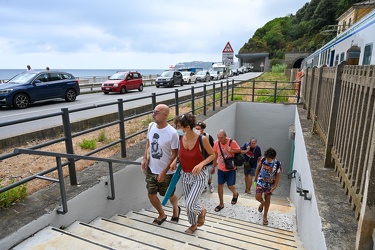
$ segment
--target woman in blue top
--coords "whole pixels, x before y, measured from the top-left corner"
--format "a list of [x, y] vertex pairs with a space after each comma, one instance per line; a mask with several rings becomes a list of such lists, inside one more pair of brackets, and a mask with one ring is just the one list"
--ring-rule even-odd
[[[245, 158], [244, 168], [245, 184], [245, 193], [250, 194], [251, 194], [251, 188], [253, 181], [253, 177], [255, 176], [257, 166], [260, 161], [262, 156], [261, 149], [257, 144], [257, 140], [256, 138], [252, 138], [251, 137], [250, 142], [246, 142], [241, 148], [241, 153], [244, 154]], [[255, 179], [254, 179], [255, 182], [257, 180]]]
[[[281, 163], [276, 158], [276, 151], [272, 148], [270, 148], [265, 151], [264, 155], [265, 157], [261, 161], [257, 168], [255, 177], [257, 181], [255, 199], [261, 203], [258, 208], [258, 212], [262, 212], [264, 208], [263, 221], [263, 225], [268, 225], [268, 221], [267, 216], [271, 201], [271, 196], [277, 187], [279, 182], [280, 176], [281, 171], [282, 173]], [[264, 193], [264, 198], [262, 197]]]

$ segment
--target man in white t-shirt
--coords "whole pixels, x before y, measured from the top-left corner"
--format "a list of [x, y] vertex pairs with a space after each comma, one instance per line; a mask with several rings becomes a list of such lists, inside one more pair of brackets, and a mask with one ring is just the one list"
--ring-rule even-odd
[[[161, 225], [167, 218], [157, 195], [158, 191], [161, 196], [164, 196], [174, 173], [174, 171], [170, 171], [170, 164], [174, 161], [178, 154], [179, 138], [177, 131], [167, 122], [169, 111], [169, 107], [164, 104], [160, 104], [155, 107], [152, 115], [154, 122], [149, 124], [147, 136], [147, 142], [142, 163], [142, 168], [146, 173], [146, 187], [148, 191], [148, 196], [151, 203], [159, 213], [158, 217], [154, 219], [153, 224]], [[169, 199], [173, 207], [173, 215], [171, 221], [178, 222], [180, 210], [178, 206], [178, 198], [173, 192]]]

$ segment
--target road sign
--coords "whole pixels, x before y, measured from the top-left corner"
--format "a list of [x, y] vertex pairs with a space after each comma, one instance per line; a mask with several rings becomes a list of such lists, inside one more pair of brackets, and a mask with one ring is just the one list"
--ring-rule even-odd
[[225, 53], [234, 53], [234, 51], [230, 43], [228, 41], [222, 52]]
[[229, 42], [228, 42], [224, 48], [222, 52], [222, 61], [225, 65], [229, 66], [229, 65], [233, 64], [234, 52], [232, 47]]

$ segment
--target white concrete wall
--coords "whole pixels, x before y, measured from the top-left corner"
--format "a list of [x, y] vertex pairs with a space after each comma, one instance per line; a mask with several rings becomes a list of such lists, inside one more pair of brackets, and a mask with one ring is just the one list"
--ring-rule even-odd
[[294, 121], [296, 134], [295, 135], [295, 148], [293, 166], [293, 170], [297, 170], [300, 175], [302, 183], [302, 187], [307, 190], [309, 190], [309, 195], [312, 196], [312, 200], [306, 200], [296, 192], [296, 182], [293, 178], [290, 189], [290, 197], [297, 211], [297, 220], [298, 234], [303, 243], [306, 250], [326, 249], [325, 238], [322, 229], [321, 220], [318, 209], [315, 193], [305, 144], [300, 121], [297, 110]]
[[286, 174], [290, 169], [292, 142], [289, 138], [289, 125], [294, 123], [295, 107], [291, 105], [275, 104], [253, 103], [237, 102], [206, 120], [205, 122], [207, 125], [206, 131], [214, 137], [214, 139], [217, 139], [217, 132], [219, 129], [223, 129], [227, 132], [227, 136], [236, 140], [240, 146], [241, 146], [252, 137], [256, 137], [263, 154], [265, 149], [272, 147], [277, 151], [277, 159], [281, 161]]

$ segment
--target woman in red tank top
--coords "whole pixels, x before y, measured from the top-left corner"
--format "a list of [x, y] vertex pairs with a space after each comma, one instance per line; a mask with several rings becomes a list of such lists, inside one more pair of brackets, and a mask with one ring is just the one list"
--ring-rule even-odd
[[196, 202], [203, 191], [208, 177], [208, 173], [206, 167], [204, 166], [214, 160], [214, 153], [207, 137], [197, 134], [192, 130], [195, 126], [196, 120], [194, 115], [188, 113], [174, 118], [174, 122], [178, 129], [180, 136], [179, 160], [182, 167], [182, 174], [181, 178], [183, 187], [183, 191], [185, 198], [185, 205], [189, 222], [192, 225], [184, 232], [191, 234], [199, 227], [203, 225], [205, 221], [206, 209]]

